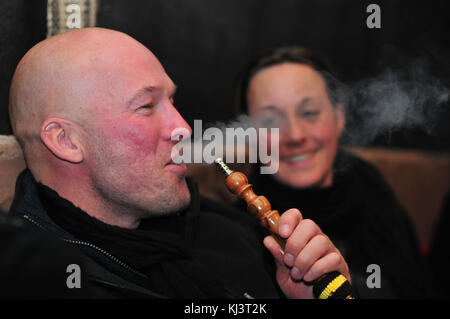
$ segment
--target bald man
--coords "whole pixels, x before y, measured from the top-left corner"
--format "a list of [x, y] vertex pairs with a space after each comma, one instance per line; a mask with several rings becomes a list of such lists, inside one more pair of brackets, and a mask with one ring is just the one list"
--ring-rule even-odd
[[11, 212], [22, 217], [80, 249], [88, 256], [90, 267], [84, 273], [93, 285], [101, 286], [107, 297], [125, 296], [193, 298], [220, 298], [269, 297], [312, 298], [311, 281], [335, 269], [350, 279], [347, 265], [339, 252], [313, 221], [303, 220], [299, 210], [293, 209], [283, 214], [280, 221], [280, 234], [287, 239], [285, 254], [271, 236], [264, 240], [266, 250], [259, 240], [260, 229], [249, 216], [200, 196], [193, 181], [185, 178], [186, 164], [175, 164], [171, 157], [172, 148], [179, 141], [170, 139], [177, 128], [192, 131], [174, 106], [175, 86], [155, 56], [139, 42], [120, 32], [97, 28], [88, 28], [64, 33], [40, 42], [25, 55], [18, 65], [11, 84], [9, 110], [13, 131], [23, 149], [28, 169], [19, 176]]

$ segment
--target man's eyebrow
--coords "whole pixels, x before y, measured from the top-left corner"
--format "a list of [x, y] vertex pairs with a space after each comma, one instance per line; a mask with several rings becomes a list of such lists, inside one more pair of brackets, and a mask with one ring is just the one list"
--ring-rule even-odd
[[126, 104], [128, 107], [132, 105], [132, 103], [143, 95], [150, 93], [156, 88], [152, 86], [148, 86], [140, 89], [129, 99], [127, 100]]

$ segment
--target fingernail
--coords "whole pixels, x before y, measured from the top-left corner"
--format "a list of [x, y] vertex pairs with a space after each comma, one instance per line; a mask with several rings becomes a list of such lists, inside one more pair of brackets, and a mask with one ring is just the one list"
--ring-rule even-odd
[[291, 270], [291, 276], [295, 279], [301, 279], [301, 272], [298, 268], [294, 267]]
[[311, 271], [308, 271], [303, 277], [304, 280], [307, 281], [311, 281], [312, 273]]
[[294, 256], [292, 254], [288, 253], [287, 252], [284, 256], [284, 262], [288, 267], [292, 267], [294, 263]]
[[281, 236], [286, 237], [288, 236], [289, 232], [289, 225], [287, 224], [281, 224], [279, 228], [279, 232]]

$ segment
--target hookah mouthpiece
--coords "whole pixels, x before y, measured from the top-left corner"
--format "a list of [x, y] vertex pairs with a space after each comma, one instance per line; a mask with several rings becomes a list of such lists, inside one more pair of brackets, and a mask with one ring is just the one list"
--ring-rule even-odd
[[217, 158], [215, 161], [215, 162], [222, 170], [228, 177], [230, 175], [234, 172], [223, 162], [222, 158]]

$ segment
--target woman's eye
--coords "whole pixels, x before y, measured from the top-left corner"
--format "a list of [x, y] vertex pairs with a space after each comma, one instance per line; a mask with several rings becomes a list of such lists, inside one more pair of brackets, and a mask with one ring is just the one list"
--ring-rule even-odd
[[268, 128], [272, 128], [279, 127], [280, 123], [280, 120], [276, 118], [260, 118], [259, 121], [259, 125], [262, 127]]
[[310, 118], [315, 117], [320, 114], [320, 111], [302, 111], [301, 113], [300, 111], [300, 116], [304, 118]]

